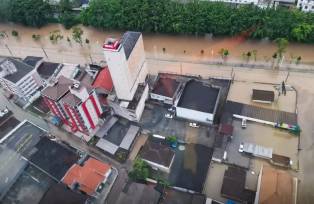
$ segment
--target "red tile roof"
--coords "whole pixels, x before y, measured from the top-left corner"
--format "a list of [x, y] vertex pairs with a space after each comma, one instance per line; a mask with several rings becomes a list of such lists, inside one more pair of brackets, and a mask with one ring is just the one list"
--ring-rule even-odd
[[96, 78], [93, 83], [93, 87], [96, 88], [100, 88], [105, 90], [109, 92], [111, 92], [113, 88], [113, 84], [112, 80], [108, 67], [105, 67], [99, 72]]
[[79, 189], [89, 195], [93, 195], [96, 190], [98, 186], [105, 178], [105, 174], [110, 170], [111, 166], [107, 164], [101, 162], [95, 159], [91, 158], [89, 158], [84, 164], [84, 166], [82, 166], [75, 164], [70, 168], [63, 179], [63, 183], [64, 183], [69, 186], [70, 186], [74, 183], [78, 183], [79, 185]]

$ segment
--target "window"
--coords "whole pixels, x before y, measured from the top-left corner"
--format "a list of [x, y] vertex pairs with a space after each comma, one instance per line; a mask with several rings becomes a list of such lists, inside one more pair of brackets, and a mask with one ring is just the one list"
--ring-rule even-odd
[[307, 7], [309, 6], [305, 6], [305, 9], [309, 8]]

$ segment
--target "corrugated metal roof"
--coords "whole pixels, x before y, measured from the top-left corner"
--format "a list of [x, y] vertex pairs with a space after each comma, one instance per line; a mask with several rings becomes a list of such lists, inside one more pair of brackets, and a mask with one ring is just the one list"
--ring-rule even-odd
[[107, 140], [103, 139], [100, 139], [96, 145], [99, 148], [113, 155], [115, 154], [119, 147], [119, 146], [116, 145], [112, 143]]
[[124, 149], [129, 150], [129, 149], [137, 134], [139, 130], [139, 127], [137, 126], [131, 125], [122, 141], [120, 145], [120, 147]]
[[272, 158], [272, 150], [273, 152], [272, 148], [269, 148], [254, 144], [250, 143], [244, 143], [243, 148], [244, 152], [252, 153], [253, 155], [267, 158]]

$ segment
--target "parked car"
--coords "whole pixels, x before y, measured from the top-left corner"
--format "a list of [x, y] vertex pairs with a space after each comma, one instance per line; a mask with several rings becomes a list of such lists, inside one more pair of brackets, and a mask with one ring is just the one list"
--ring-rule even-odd
[[166, 113], [165, 116], [167, 118], [172, 119], [173, 117], [174, 116], [169, 113]]
[[168, 110], [168, 111], [173, 112], [175, 112], [175, 108], [174, 107], [170, 107]]
[[198, 128], [201, 126], [196, 123], [189, 123], [190, 128], [191, 127]]
[[242, 143], [241, 143], [238, 151], [242, 153], [244, 148], [244, 144]]
[[242, 129], [245, 129], [247, 126], [247, 120], [246, 119], [242, 119], [242, 124], [241, 125]]

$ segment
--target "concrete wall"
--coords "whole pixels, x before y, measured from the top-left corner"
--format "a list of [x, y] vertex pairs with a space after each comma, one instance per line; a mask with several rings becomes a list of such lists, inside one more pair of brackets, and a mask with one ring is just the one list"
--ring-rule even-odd
[[179, 117], [194, 121], [210, 124], [212, 124], [214, 119], [214, 115], [209, 113], [202, 112], [193, 110], [180, 107], [176, 107], [176, 111], [177, 117]]
[[160, 95], [154, 93], [150, 93], [150, 97], [153, 99], [160, 101], [167, 104], [173, 105], [173, 100], [172, 98]]
[[136, 108], [135, 114], [136, 114], [137, 121], [140, 121], [140, 119], [144, 110], [145, 106], [145, 101], [147, 100], [148, 96], [149, 88], [147, 84], [144, 90], [141, 98], [139, 102], [137, 107]]

